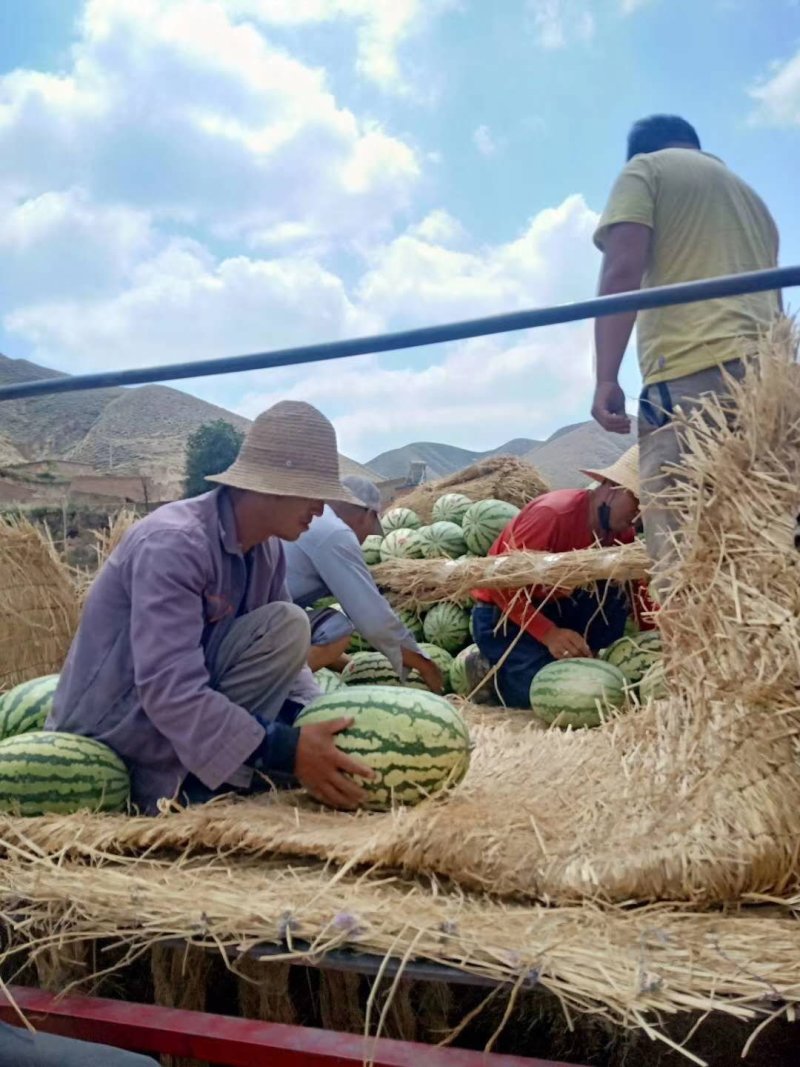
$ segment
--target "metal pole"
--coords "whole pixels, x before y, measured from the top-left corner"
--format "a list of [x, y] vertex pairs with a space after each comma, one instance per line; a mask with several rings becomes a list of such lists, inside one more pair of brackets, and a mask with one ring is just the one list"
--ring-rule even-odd
[[40, 395], [193, 378], [326, 361], [363, 354], [391, 351], [606, 316], [621, 313], [800, 285], [799, 266], [738, 274], [596, 298], [580, 302], [374, 336], [246, 355], [23, 382], [0, 387], [0, 401]]

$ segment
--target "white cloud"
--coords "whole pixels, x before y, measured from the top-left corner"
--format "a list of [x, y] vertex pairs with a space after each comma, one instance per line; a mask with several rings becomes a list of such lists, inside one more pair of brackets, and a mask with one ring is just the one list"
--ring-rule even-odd
[[531, 21], [534, 38], [539, 46], [548, 50], [555, 50], [563, 48], [574, 41], [587, 42], [593, 38], [595, 31], [595, 19], [588, 5], [582, 0], [527, 0], [526, 9]]
[[439, 14], [455, 5], [455, 0], [227, 0], [231, 8], [273, 26], [291, 26], [348, 19], [357, 24], [357, 70], [383, 90], [398, 92], [413, 91], [412, 82], [403, 70], [398, 52]]
[[[334, 418], [343, 451], [364, 460], [382, 450], [422, 437], [477, 448], [492, 447], [516, 435], [540, 436], [555, 428], [555, 423], [585, 418], [591, 392], [591, 324], [582, 324], [494, 336], [391, 355], [360, 357], [293, 371], [276, 382], [270, 374], [253, 374], [250, 394], [242, 400], [241, 411], [253, 416], [283, 395], [306, 399], [323, 407]], [[394, 328], [469, 318], [583, 298], [594, 284], [597, 266], [589, 238], [598, 217], [575, 195], [557, 207], [539, 213], [515, 241], [482, 249], [453, 249], [453, 236], [461, 246], [469, 241], [463, 230], [442, 224], [450, 217], [435, 213], [379, 251], [357, 290], [355, 305]]]
[[483, 155], [488, 157], [494, 155], [498, 149], [498, 145], [490, 129], [487, 125], [479, 125], [474, 131], [472, 136], [473, 142], [478, 151]]
[[223, 239], [273, 243], [277, 227], [290, 227], [310, 241], [382, 231], [407, 204], [421, 173], [415, 148], [336, 103], [323, 71], [307, 66], [275, 45], [251, 22], [237, 20], [222, 0], [88, 0], [71, 68], [62, 76], [19, 70], [0, 79], [0, 152], [4, 161], [0, 190], [20, 201], [56, 189], [82, 186], [97, 200], [119, 202], [149, 210], [158, 221], [205, 227]]
[[757, 109], [753, 117], [755, 121], [770, 125], [781, 126], [800, 125], [800, 49], [790, 59], [774, 65], [771, 74], [750, 90], [750, 95], [757, 103]]
[[654, 0], [619, 0], [621, 12], [625, 15], [629, 15], [651, 3]]

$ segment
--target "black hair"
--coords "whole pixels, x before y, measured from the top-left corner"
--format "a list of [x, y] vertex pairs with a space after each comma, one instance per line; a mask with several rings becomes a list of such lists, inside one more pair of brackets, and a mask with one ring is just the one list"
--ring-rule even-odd
[[658, 114], [641, 119], [634, 123], [629, 133], [627, 143], [627, 161], [638, 154], [655, 152], [677, 142], [688, 143], [700, 150], [701, 144], [696, 131], [692, 125], [679, 116]]

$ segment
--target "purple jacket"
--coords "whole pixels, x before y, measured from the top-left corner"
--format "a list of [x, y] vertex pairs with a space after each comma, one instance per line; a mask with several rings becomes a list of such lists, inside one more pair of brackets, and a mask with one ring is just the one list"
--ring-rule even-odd
[[[124, 759], [131, 773], [133, 803], [151, 812], [159, 798], [174, 796], [189, 771], [212, 789], [228, 782], [244, 786], [251, 773], [243, 765], [265, 737], [265, 730], [251, 714], [211, 687], [204, 653], [216, 623], [274, 601], [291, 601], [285, 582], [285, 563], [281, 542], [274, 538], [252, 549], [250, 579], [238, 542], [232, 505], [225, 489], [218, 489], [201, 496], [164, 505], [132, 526], [95, 578], [61, 676], [46, 728], [93, 737], [110, 746]], [[303, 670], [291, 698], [303, 704], [317, 693], [311, 673]]]

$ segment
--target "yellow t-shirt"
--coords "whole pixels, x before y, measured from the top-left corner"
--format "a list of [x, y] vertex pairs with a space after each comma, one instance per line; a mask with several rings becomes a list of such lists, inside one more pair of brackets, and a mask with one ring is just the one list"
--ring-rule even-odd
[[[593, 239], [602, 251], [607, 228], [621, 222], [641, 223], [653, 229], [650, 259], [643, 280], [644, 288], [776, 267], [778, 251], [778, 233], [774, 220], [760, 197], [717, 158], [707, 153], [684, 148], [672, 148], [633, 157], [617, 179]], [[744, 355], [775, 318], [779, 308], [777, 292], [766, 292], [647, 310], [637, 313], [637, 334], [640, 368], [645, 384], [674, 379]]]

